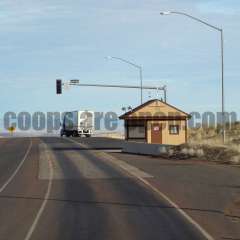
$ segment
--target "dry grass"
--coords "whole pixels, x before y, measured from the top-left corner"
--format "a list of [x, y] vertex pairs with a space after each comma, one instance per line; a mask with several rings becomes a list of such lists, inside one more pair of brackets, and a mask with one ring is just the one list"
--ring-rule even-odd
[[170, 158], [181, 159], [195, 159], [205, 161], [210, 161], [219, 163], [230, 164], [240, 164], [240, 152], [236, 150], [231, 147], [225, 146], [210, 145], [204, 144], [191, 144], [187, 143], [189, 144], [184, 144], [179, 146], [173, 147], [168, 151], [168, 155]]
[[95, 133], [94, 135], [100, 137], [104, 137], [118, 139], [124, 139], [124, 133], [120, 132], [97, 132], [99, 133]]
[[169, 151], [170, 157], [179, 159], [194, 158], [202, 160], [212, 161], [221, 163], [230, 164], [240, 164], [240, 124], [238, 123], [231, 127], [231, 129], [227, 130], [226, 135], [226, 143], [224, 146], [222, 143], [222, 137], [219, 128], [213, 129], [215, 128], [209, 128], [193, 129], [189, 130], [188, 143], [174, 148]]
[[[216, 146], [222, 145], [222, 141], [221, 128], [219, 125], [217, 128], [205, 128], [193, 129], [189, 129], [188, 135], [189, 143], [198, 143]], [[240, 146], [240, 123], [235, 123], [230, 126], [226, 125], [226, 144], [230, 146], [232, 145], [239, 146]]]

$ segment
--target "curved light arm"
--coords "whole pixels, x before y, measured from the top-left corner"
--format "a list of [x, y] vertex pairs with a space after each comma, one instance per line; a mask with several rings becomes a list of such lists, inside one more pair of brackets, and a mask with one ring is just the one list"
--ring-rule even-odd
[[106, 58], [110, 59], [114, 59], [119, 60], [126, 63], [131, 65], [139, 69], [143, 68], [142, 67], [136, 64], [124, 59], [119, 57], [109, 56]]
[[183, 12], [173, 11], [170, 11], [166, 12], [162, 12], [159, 14], [163, 15], [167, 15], [174, 14], [183, 15], [192, 19], [208, 26], [218, 31], [222, 32], [222, 29], [206, 22], [198, 18]]

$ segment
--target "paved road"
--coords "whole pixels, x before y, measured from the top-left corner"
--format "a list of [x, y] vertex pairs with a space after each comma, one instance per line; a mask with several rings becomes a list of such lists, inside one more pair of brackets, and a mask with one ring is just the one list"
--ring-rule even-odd
[[[108, 152], [117, 159], [124, 161], [129, 164], [145, 171], [155, 177], [148, 180], [149, 182], [168, 196], [182, 209], [186, 212], [217, 239], [240, 239], [240, 168], [226, 165], [217, 165], [212, 163], [202, 162], [196, 162], [196, 160], [181, 161], [175, 160], [170, 160], [130, 154], [116, 153]], [[95, 148], [109, 141], [108, 139], [102, 139], [99, 142], [97, 138], [88, 139], [88, 145]], [[124, 141], [114, 139], [113, 143], [121, 147], [124, 143]], [[85, 143], [85, 139], [75, 139], [79, 142]]]
[[[199, 227], [197, 223], [201, 222], [201, 213], [195, 214], [187, 213], [186, 209], [182, 212], [175, 208], [158, 191], [164, 192], [179, 204], [179, 191], [173, 188], [174, 183], [168, 179], [176, 178], [176, 182], [181, 174], [188, 179], [189, 175], [184, 175], [183, 168], [178, 172], [175, 166], [166, 163], [161, 167], [162, 162], [158, 159], [154, 159], [118, 153], [109, 153], [109, 149], [116, 149], [121, 148], [122, 141], [99, 138], [86, 139], [36, 138], [19, 138], [17, 139], [0, 139], [0, 239], [22, 240], [37, 239], [133, 239], [206, 239], [206, 235], [209, 231], [216, 239], [220, 238], [218, 233], [206, 223], [207, 231], [203, 232], [205, 228]], [[192, 201], [201, 202], [201, 198], [193, 197], [189, 193], [194, 189], [182, 191], [190, 196]], [[160, 182], [170, 186], [167, 191]], [[223, 236], [227, 239], [238, 239], [231, 236]], [[190, 218], [185, 217], [186, 212]], [[145, 184], [150, 182], [151, 186]], [[165, 174], [160, 170], [164, 169]], [[196, 196], [200, 195], [195, 191]], [[102, 154], [106, 150], [107, 154]]]

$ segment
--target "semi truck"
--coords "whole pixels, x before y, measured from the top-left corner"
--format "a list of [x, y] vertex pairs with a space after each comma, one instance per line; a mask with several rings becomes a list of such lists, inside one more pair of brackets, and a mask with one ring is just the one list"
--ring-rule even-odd
[[77, 137], [82, 136], [91, 137], [93, 133], [94, 127], [94, 112], [92, 111], [73, 111], [71, 112], [65, 112], [63, 115], [63, 119], [60, 134], [62, 138], [65, 134], [66, 137], [74, 136], [72, 137]]

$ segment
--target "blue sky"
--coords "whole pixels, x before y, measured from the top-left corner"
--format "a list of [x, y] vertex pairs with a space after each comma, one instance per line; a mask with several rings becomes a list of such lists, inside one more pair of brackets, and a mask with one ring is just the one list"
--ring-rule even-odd
[[[0, 79], [1, 83], [0, 106], [1, 118], [5, 111], [61, 111], [77, 109], [91, 109], [97, 111], [108, 111], [113, 110], [119, 112], [122, 106], [135, 106], [139, 103], [140, 91], [132, 90], [124, 90], [85, 88], [72, 88], [66, 91], [60, 96], [55, 95], [55, 78], [61, 78], [67, 80], [74, 78], [80, 79], [82, 83], [139, 84], [138, 72], [134, 68], [120, 62], [106, 60], [105, 56], [111, 55], [124, 58], [142, 66], [144, 84], [161, 86], [167, 84], [168, 88], [168, 102], [186, 111], [218, 111], [220, 107], [220, 42], [219, 33], [204, 26], [181, 16], [160, 16], [159, 11], [164, 10], [170, 10], [183, 11], [201, 18], [217, 26], [224, 28], [225, 34], [225, 67], [226, 89], [226, 111], [239, 111], [239, 78], [240, 2], [236, 0], [134, 0], [84, 0], [44, 0], [40, 1], [24, 0], [1, 0], [0, 5]], [[148, 100], [148, 92], [144, 92], [144, 100]], [[156, 93], [152, 92], [151, 97], [159, 97]]]

